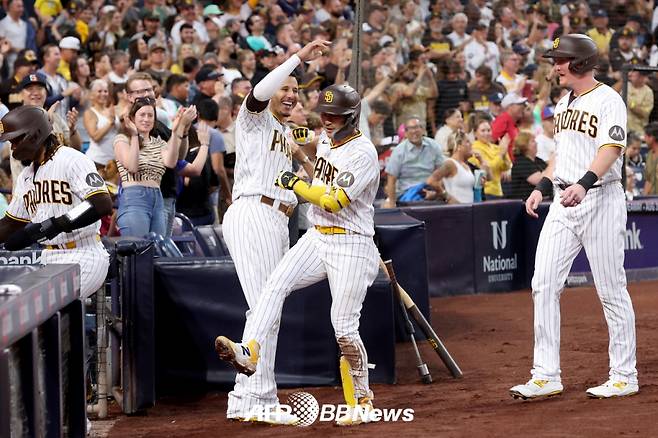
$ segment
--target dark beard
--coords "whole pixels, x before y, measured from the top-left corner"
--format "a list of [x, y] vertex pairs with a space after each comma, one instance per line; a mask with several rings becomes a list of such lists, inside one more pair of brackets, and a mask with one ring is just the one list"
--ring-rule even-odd
[[33, 161], [34, 160], [22, 160], [21, 163], [24, 167], [27, 167], [31, 165]]

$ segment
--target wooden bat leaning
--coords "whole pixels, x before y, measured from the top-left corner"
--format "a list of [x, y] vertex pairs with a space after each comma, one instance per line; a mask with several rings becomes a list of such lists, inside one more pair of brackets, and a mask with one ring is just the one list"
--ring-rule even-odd
[[[405, 306], [410, 314], [419, 326], [425, 335], [429, 343], [441, 359], [454, 378], [461, 378], [463, 373], [458, 365], [447, 350], [433, 329], [404, 288], [398, 282], [398, 290]], [[392, 263], [388, 263], [391, 271], [380, 257], [380, 266], [390, 281], [393, 281], [395, 274]]]

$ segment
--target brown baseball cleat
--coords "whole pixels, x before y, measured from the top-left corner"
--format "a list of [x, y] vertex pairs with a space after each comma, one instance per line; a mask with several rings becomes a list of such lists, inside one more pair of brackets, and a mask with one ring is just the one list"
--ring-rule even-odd
[[249, 376], [255, 373], [259, 356], [260, 345], [254, 339], [244, 344], [240, 343], [235, 343], [226, 337], [222, 336], [218, 336], [215, 341], [215, 349], [221, 359], [231, 364], [238, 372]]

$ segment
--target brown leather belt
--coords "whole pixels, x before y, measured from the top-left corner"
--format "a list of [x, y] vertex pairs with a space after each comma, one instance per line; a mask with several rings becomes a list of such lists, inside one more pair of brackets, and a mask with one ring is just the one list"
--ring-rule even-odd
[[[288, 217], [292, 216], [294, 210], [294, 206], [292, 205], [288, 205], [280, 202], [277, 209]], [[275, 203], [275, 200], [269, 197], [262, 195], [260, 199], [262, 203], [273, 207]]]

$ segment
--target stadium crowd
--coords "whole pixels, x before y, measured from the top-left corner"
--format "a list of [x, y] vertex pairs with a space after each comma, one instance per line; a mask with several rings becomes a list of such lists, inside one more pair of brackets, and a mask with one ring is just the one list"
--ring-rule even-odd
[[[550, 76], [551, 64], [540, 56], [563, 33], [586, 33], [601, 49], [597, 79], [621, 91], [623, 64], [658, 66], [658, 11], [651, 0], [554, 1], [548, 0], [386, 0], [365, 2], [359, 54], [352, 49], [355, 3], [347, 0], [228, 0], [212, 3], [196, 0], [86, 0], [3, 0], [0, 16], [0, 116], [24, 103], [47, 108], [61, 143], [88, 153], [107, 182], [116, 188], [118, 212], [104, 223], [103, 233], [131, 235], [151, 231], [171, 233], [174, 212], [184, 213], [195, 224], [218, 223], [231, 199], [231, 186], [235, 154], [234, 119], [245, 97], [266, 74], [314, 38], [333, 41], [329, 53], [299, 68], [299, 101], [287, 124], [321, 130], [320, 116], [314, 111], [321, 88], [348, 80], [357, 60], [362, 98], [360, 130], [372, 139], [380, 154], [382, 169], [381, 207], [392, 207], [402, 202], [427, 201], [452, 203], [527, 197], [554, 154], [553, 107], [564, 92]], [[654, 105], [658, 83], [656, 74], [632, 70], [628, 76], [627, 196], [658, 195], [658, 105]], [[10, 157], [9, 146], [4, 145], [0, 167], [3, 209], [22, 164]], [[164, 151], [179, 150], [178, 158]], [[313, 159], [312, 143], [306, 153]]]

